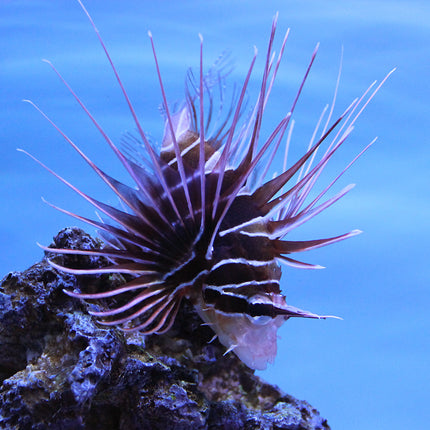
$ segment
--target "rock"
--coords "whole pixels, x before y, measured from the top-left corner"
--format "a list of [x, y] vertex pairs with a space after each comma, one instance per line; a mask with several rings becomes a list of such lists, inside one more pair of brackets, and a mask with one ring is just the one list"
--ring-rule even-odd
[[[223, 355], [225, 350], [217, 341], [207, 343], [214, 335], [208, 326], [204, 326], [191, 305], [184, 303], [171, 330], [164, 335], [144, 336], [138, 333], [126, 334], [116, 328], [106, 328], [97, 324], [87, 311], [91, 305], [65, 295], [63, 289], [97, 289], [98, 285], [109, 283], [115, 285], [125, 281], [118, 275], [78, 276], [57, 272], [45, 259], [23, 272], [11, 272], [2, 281], [0, 289], [0, 375], [2, 384], [0, 392], [0, 428], [25, 430], [64, 429], [178, 429], [292, 429], [296, 430], [329, 429], [327, 422], [307, 402], [298, 400], [284, 393], [278, 387], [266, 384], [232, 354]], [[102, 244], [78, 228], [66, 228], [56, 236], [51, 247], [96, 248]], [[97, 267], [106, 263], [101, 258], [74, 256], [56, 256], [59, 263], [76, 267]]]

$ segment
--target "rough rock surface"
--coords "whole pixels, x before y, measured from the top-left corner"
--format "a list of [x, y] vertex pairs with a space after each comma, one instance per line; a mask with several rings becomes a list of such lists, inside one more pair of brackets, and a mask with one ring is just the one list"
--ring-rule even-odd
[[[0, 287], [0, 429], [40, 430], [49, 429], [128, 429], [292, 429], [296, 430], [329, 429], [327, 422], [307, 402], [298, 400], [261, 380], [232, 354], [223, 355], [225, 349], [217, 341], [208, 344], [213, 332], [201, 322], [191, 306], [184, 304], [171, 330], [166, 335], [145, 337], [139, 334], [126, 335], [118, 329], [101, 327], [87, 312], [88, 304], [67, 296], [62, 290], [97, 288], [101, 284], [115, 284], [124, 282], [121, 276], [113, 275], [91, 276], [76, 276], [57, 272], [45, 259], [23, 272], [11, 272], [3, 280]], [[77, 228], [68, 228], [61, 231], [54, 239], [53, 247], [92, 248], [101, 246], [99, 242]], [[58, 262], [75, 267], [95, 267], [104, 263], [102, 259], [77, 256], [56, 256]]]

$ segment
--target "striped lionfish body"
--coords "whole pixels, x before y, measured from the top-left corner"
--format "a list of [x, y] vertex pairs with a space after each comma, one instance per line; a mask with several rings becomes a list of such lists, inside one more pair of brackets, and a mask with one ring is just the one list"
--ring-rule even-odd
[[[289, 232], [315, 216], [343, 196], [352, 186], [347, 187], [333, 197], [322, 201], [324, 196], [343, 171], [318, 195], [308, 203], [308, 196], [315, 182], [328, 161], [349, 135], [358, 116], [382, 84], [353, 102], [343, 114], [330, 125], [333, 106], [324, 121], [325, 126], [318, 124], [306, 153], [290, 167], [270, 180], [265, 180], [266, 173], [281, 144], [290, 140], [292, 125], [291, 116], [315, 56], [315, 51], [293, 104], [266, 140], [260, 139], [263, 114], [280, 62], [288, 34], [284, 38], [278, 57], [274, 56], [273, 47], [276, 25], [276, 17], [271, 30], [260, 92], [256, 103], [243, 123], [245, 95], [256, 57], [256, 52], [244, 82], [222, 124], [210, 125], [213, 108], [213, 71], [203, 75], [202, 43], [200, 49], [200, 73], [195, 81], [190, 77], [186, 100], [180, 108], [171, 112], [165, 95], [151, 33], [150, 38], [161, 88], [166, 119], [161, 151], [157, 153], [144, 133], [97, 29], [96, 33], [110, 62], [135, 122], [146, 156], [140, 159], [120, 151], [109, 138], [82, 102], [66, 83], [75, 98], [89, 116], [129, 173], [135, 186], [129, 186], [119, 182], [100, 169], [42, 112], [118, 197], [123, 205], [120, 210], [90, 197], [50, 170], [56, 176], [93, 205], [102, 216], [102, 220], [93, 220], [56, 208], [97, 228], [106, 244], [101, 250], [44, 249], [56, 253], [104, 256], [110, 263], [107, 267], [86, 270], [64, 267], [50, 261], [55, 268], [75, 274], [123, 273], [131, 275], [126, 283], [116, 289], [89, 294], [67, 291], [69, 295], [85, 300], [100, 299], [113, 300], [110, 308], [92, 313], [105, 325], [119, 325], [125, 330], [140, 330], [144, 333], [164, 333], [172, 326], [182, 300], [190, 300], [203, 321], [213, 329], [221, 342], [251, 368], [262, 369], [275, 358], [277, 329], [290, 317], [326, 318], [288, 305], [280, 289], [281, 268], [279, 263], [301, 268], [317, 268], [321, 267], [291, 259], [290, 254], [320, 247], [356, 235], [357, 230], [333, 238], [302, 241], [289, 241], [284, 239]], [[330, 143], [322, 156], [316, 161], [317, 148], [330, 139]], [[255, 178], [256, 170], [262, 166], [266, 169]]]

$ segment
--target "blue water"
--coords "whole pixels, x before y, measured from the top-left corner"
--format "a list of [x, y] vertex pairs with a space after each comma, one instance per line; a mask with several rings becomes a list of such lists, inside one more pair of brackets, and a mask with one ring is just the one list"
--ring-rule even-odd
[[[229, 82], [241, 82], [253, 54], [253, 45], [258, 46], [260, 54], [250, 92], [255, 97], [272, 17], [279, 10], [278, 47], [286, 27], [291, 27], [291, 35], [272, 100], [267, 107], [266, 133], [287, 110], [316, 42], [322, 42], [317, 60], [297, 111], [292, 156], [303, 151], [323, 105], [331, 100], [343, 45], [344, 49], [343, 73], [336, 110], [338, 114], [373, 81], [397, 66], [397, 70], [360, 119], [348, 144], [332, 163], [329, 178], [377, 135], [380, 140], [342, 179], [336, 189], [354, 181], [358, 186], [335, 206], [301, 230], [304, 238], [325, 237], [360, 227], [365, 233], [348, 241], [307, 254], [305, 260], [328, 267], [323, 271], [303, 271], [291, 268], [284, 271], [283, 288], [290, 303], [316, 312], [340, 315], [345, 321], [290, 321], [281, 328], [277, 361], [262, 376], [296, 397], [308, 400], [327, 418], [333, 429], [428, 429], [430, 372], [429, 262], [429, 147], [428, 128], [430, 89], [430, 4], [426, 1], [234, 1], [219, 0], [168, 2], [87, 0], [87, 5], [103, 36], [145, 128], [155, 140], [160, 139], [163, 125], [158, 109], [161, 101], [147, 31], [152, 30], [169, 99], [174, 102], [182, 100], [184, 76], [188, 66], [198, 67], [199, 32], [205, 37], [205, 64], [211, 64], [224, 49], [231, 51], [236, 66]], [[54, 129], [23, 99], [30, 99], [41, 106], [100, 166], [119, 178], [126, 177], [105, 143], [42, 57], [52, 61], [87, 104], [114, 141], [119, 141], [124, 132], [135, 128], [102, 51], [84, 14], [73, 0], [1, 0], [0, 5], [0, 202], [0, 241], [1, 245], [0, 274], [24, 269], [42, 257], [36, 241], [47, 244], [60, 228], [77, 223], [42, 203], [40, 197], [89, 217], [94, 210], [15, 148], [25, 148], [92, 196], [116, 203], [114, 199]]]

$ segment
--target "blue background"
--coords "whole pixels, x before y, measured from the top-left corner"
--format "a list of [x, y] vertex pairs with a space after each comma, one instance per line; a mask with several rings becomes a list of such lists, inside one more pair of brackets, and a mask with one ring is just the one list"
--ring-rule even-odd
[[[189, 66], [198, 67], [199, 31], [205, 38], [205, 64], [209, 66], [225, 48], [232, 52], [235, 68], [228, 82], [242, 82], [256, 45], [260, 53], [249, 95], [256, 96], [272, 17], [279, 10], [278, 49], [285, 30], [291, 26], [291, 34], [264, 125], [265, 135], [288, 109], [316, 42], [322, 42], [317, 60], [298, 106], [290, 160], [303, 152], [323, 106], [331, 100], [343, 44], [344, 62], [336, 114], [369, 85], [397, 65], [397, 70], [360, 119], [350, 140], [332, 162], [323, 181], [323, 185], [377, 134], [379, 142], [345, 175], [335, 189], [354, 181], [358, 186], [335, 206], [298, 231], [294, 237], [309, 238], [331, 236], [359, 227], [366, 233], [347, 241], [303, 255], [305, 260], [328, 267], [322, 271], [284, 270], [282, 286], [290, 304], [317, 312], [343, 316], [344, 321], [293, 320], [280, 329], [279, 351], [275, 364], [260, 375], [296, 397], [307, 400], [327, 418], [333, 429], [427, 429], [430, 416], [429, 245], [429, 140], [430, 4], [426, 1], [226, 1], [86, 1], [87, 7], [95, 20], [114, 59], [144, 127], [156, 140], [161, 138], [163, 123], [158, 110], [161, 99], [147, 33], [152, 30], [169, 100], [181, 101], [185, 72]], [[83, 112], [42, 58], [51, 60], [83, 99], [113, 140], [118, 142], [124, 132], [135, 128], [94, 32], [75, 1], [0, 0], [0, 236], [0, 276], [11, 270], [24, 270], [43, 256], [35, 241], [48, 245], [58, 230], [77, 222], [43, 204], [38, 196], [83, 215], [92, 216], [94, 209], [15, 148], [20, 147], [31, 152], [89, 194], [115, 204], [115, 199], [59, 134], [29, 105], [20, 101], [27, 98], [39, 104], [75, 142], [112, 175], [124, 180], [127, 176]]]

